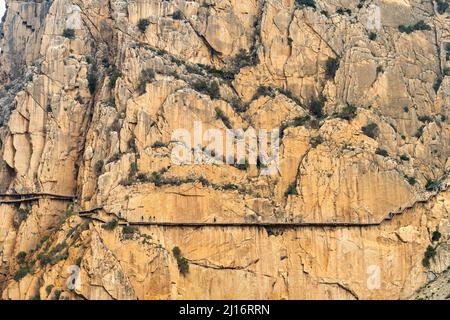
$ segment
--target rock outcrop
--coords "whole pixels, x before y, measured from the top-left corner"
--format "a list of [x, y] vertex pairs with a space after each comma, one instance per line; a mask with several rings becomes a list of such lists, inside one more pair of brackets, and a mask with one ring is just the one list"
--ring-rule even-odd
[[[357, 1], [241, 0], [157, 1], [90, 0], [16, 1], [7, 1], [7, 12], [2, 24], [0, 77], [0, 292], [3, 299], [400, 299], [432, 296], [415, 293], [450, 267], [449, 127], [450, 83], [450, 11], [434, 1]], [[203, 130], [253, 129], [280, 130], [279, 164], [275, 174], [265, 175], [266, 163], [225, 164], [214, 161], [223, 154], [214, 154], [200, 163], [175, 164], [172, 153], [182, 144], [172, 134], [182, 128], [194, 136], [200, 122]], [[210, 140], [192, 142], [192, 149], [209, 151]]]

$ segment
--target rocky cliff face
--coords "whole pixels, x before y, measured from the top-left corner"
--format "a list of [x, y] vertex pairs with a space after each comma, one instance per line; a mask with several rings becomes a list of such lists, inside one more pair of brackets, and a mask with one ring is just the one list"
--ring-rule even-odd
[[[415, 292], [450, 267], [449, 137], [450, 73], [450, 16], [445, 1], [387, 0], [374, 1], [214, 0], [186, 1], [59, 0], [47, 1], [8, 1], [2, 28], [0, 67], [0, 290], [3, 299], [304, 299], [401, 299], [419, 296]], [[179, 144], [171, 134], [180, 127], [194, 133], [194, 121], [201, 122], [204, 129], [281, 129], [278, 173], [264, 176], [262, 165], [174, 164], [171, 153]], [[207, 140], [199, 146], [208, 149]]]

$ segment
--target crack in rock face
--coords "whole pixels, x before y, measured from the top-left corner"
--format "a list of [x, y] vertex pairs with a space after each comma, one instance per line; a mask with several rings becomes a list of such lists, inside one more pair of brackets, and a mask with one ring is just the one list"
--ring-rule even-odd
[[89, 0], [21, 1], [9, 1], [0, 26], [0, 298], [9, 299], [448, 299], [449, 285], [445, 280], [450, 262], [449, 172], [450, 38], [449, 9], [430, 1], [381, 1], [377, 4], [360, 1], [263, 1], [245, 0], [157, 1]]

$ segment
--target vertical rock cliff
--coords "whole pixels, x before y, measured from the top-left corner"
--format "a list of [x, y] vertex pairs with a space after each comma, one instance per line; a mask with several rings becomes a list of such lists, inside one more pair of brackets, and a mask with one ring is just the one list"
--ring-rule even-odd
[[[129, 0], [73, 0], [33, 1], [7, 0], [7, 11], [1, 25], [0, 88], [0, 291], [2, 299], [388, 299], [433, 298], [433, 294], [418, 289], [440, 277], [450, 265], [449, 128], [450, 82], [450, 10], [444, 1], [394, 0], [365, 1], [239, 0]], [[173, 163], [172, 152], [181, 143], [173, 139], [173, 132], [181, 127], [194, 135], [196, 122], [201, 122], [203, 129], [280, 129], [279, 165], [275, 175], [263, 175], [264, 164]], [[445, 287], [436, 296], [448, 299]], [[208, 140], [195, 147], [208, 150]]]

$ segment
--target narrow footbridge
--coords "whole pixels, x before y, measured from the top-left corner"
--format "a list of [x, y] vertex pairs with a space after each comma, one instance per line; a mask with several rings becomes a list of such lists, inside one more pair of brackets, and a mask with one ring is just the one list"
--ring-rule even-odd
[[[325, 222], [321, 223], [313, 222], [295, 222], [291, 221], [281, 222], [245, 222], [214, 222], [210, 221], [200, 222], [174, 221], [157, 221], [153, 220], [129, 221], [121, 217], [117, 218], [119, 225], [124, 226], [149, 227], [186, 228], [201, 228], [205, 227], [224, 228], [240, 228], [244, 227], [263, 228], [274, 228], [278, 229], [318, 227], [327, 228], [355, 228], [380, 226], [381, 222], [362, 222], [358, 223], [348, 222]], [[80, 217], [85, 219], [94, 220], [98, 222], [105, 223], [111, 221], [111, 217], [109, 220], [96, 214], [100, 211], [104, 211], [104, 207], [96, 207], [91, 209], [77, 212]]]
[[44, 199], [54, 200], [68, 202], [74, 201], [77, 197], [73, 195], [63, 195], [48, 193], [9, 193], [5, 194], [0, 194], [0, 204], [14, 204], [29, 203], [38, 201]]
[[[239, 222], [217, 222], [207, 221], [201, 222], [165, 221], [157, 221], [153, 219], [149, 220], [132, 221], [128, 221], [121, 216], [117, 217], [119, 225], [135, 226], [149, 226], [175, 228], [200, 228], [204, 227], [227, 228], [233, 227], [238, 228], [247, 227], [284, 229], [295, 228], [358, 228], [377, 227], [392, 220], [421, 205], [426, 205], [430, 200], [448, 189], [448, 184], [444, 187], [431, 193], [425, 198], [417, 200], [411, 204], [397, 210], [399, 211], [391, 212], [386, 216], [378, 221], [369, 222], [297, 222], [293, 221], [279, 222], [249, 222], [245, 221]], [[86, 210], [77, 212], [80, 217], [105, 223], [111, 220], [105, 221], [105, 218], [98, 215], [100, 211], [107, 214], [102, 206]]]
[[357, 228], [373, 226], [379, 226], [380, 223], [332, 223], [328, 222], [318, 223], [285, 222], [287, 223], [277, 222], [272, 223], [270, 222], [246, 222], [236, 223], [228, 222], [230, 223], [216, 222], [120, 222], [119, 225], [140, 226], [174, 227], [178, 228], [182, 227], [189, 228], [214, 227], [218, 228], [222, 227], [225, 228], [236, 227], [234, 228], [250, 227], [273, 228], [308, 228], [312, 227], [333, 228]]

